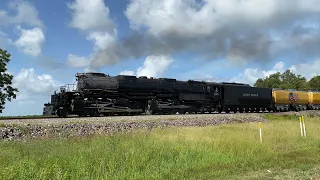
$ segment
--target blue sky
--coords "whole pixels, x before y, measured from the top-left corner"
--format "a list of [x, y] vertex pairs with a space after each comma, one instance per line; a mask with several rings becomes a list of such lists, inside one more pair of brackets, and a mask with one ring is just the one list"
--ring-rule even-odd
[[219, 1], [215, 0], [191, 0], [187, 1], [179, 0], [124, 0], [120, 1], [102, 0], [93, 0], [89, 2], [84, 0], [57, 0], [53, 1], [33, 0], [5, 0], [0, 2], [0, 47], [9, 51], [12, 57], [7, 70], [15, 76], [14, 85], [20, 89], [17, 99], [7, 103], [6, 108], [1, 115], [13, 115], [42, 114], [43, 103], [48, 101], [51, 93], [61, 85], [68, 83], [73, 83], [75, 73], [87, 71], [100, 71], [111, 75], [126, 74], [141, 76], [170, 77], [184, 80], [191, 79], [196, 79], [220, 81], [232, 81], [253, 84], [258, 78], [267, 76], [277, 71], [281, 72], [289, 68], [293, 71], [309, 78], [319, 73], [320, 35], [319, 27], [320, 21], [320, 8], [314, 5], [320, 0], [307, 1], [299, 0], [293, 2], [286, 0], [281, 3], [274, 0], [258, 1], [250, 0], [241, 2], [234, 0]]

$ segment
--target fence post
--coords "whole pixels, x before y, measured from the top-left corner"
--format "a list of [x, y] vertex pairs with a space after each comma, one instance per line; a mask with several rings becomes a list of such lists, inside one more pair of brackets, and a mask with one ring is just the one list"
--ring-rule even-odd
[[263, 123], [259, 122], [259, 129], [260, 139], [260, 143], [262, 143], [262, 124]]
[[306, 130], [305, 125], [304, 116], [302, 116], [302, 124], [303, 122], [302, 126], [303, 124], [304, 137], [306, 137]]
[[304, 136], [303, 131], [302, 118], [303, 117], [299, 117], [300, 125], [301, 136]]

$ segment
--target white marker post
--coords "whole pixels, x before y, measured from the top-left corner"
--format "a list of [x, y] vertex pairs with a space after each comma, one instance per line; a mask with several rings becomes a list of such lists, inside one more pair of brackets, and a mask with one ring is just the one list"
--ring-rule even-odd
[[305, 125], [304, 116], [302, 116], [302, 122], [304, 134], [304, 137], [306, 137], [306, 130]]
[[303, 131], [302, 118], [303, 117], [299, 117], [300, 125], [301, 136], [304, 136]]
[[260, 139], [260, 143], [262, 143], [262, 124], [263, 123], [259, 122], [259, 127]]

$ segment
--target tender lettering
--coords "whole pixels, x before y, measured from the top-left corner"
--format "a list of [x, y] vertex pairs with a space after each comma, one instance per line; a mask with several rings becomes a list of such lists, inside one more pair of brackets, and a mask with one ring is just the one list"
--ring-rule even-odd
[[243, 96], [248, 97], [258, 97], [259, 95], [258, 94], [244, 93]]

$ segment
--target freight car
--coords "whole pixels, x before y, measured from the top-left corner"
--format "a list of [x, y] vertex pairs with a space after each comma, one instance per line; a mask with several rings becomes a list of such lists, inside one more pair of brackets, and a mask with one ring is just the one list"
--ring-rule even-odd
[[319, 110], [320, 108], [320, 92], [308, 92], [308, 100], [309, 100], [307, 108], [311, 110]]
[[308, 109], [309, 99], [310, 98], [307, 92], [302, 91], [290, 90], [284, 90], [274, 89], [273, 92], [274, 102], [276, 110], [279, 111], [283, 112], [288, 111], [295, 111], [306, 110]]
[[227, 113], [231, 111], [236, 112], [255, 112], [268, 110], [269, 111], [275, 110], [274, 101], [272, 94], [272, 89], [266, 88], [258, 88], [252, 87], [247, 84], [233, 83], [219, 83], [196, 81], [191, 80], [187, 81], [182, 81], [169, 78], [161, 78], [157, 79], [153, 78], [129, 76], [120, 75], [116, 76], [110, 76], [103, 73], [76, 73], [77, 82], [75, 90], [67, 91], [65, 87], [60, 88], [60, 92], [55, 92], [51, 97], [51, 102], [45, 104], [44, 110], [44, 114], [54, 114], [64, 117], [73, 114], [80, 116], [91, 116], [123, 114], [130, 114], [132, 115], [145, 113], [150, 114], [173, 114], [178, 112], [179, 114], [190, 113], [201, 113], [217, 111], [221, 113], [223, 111]]

